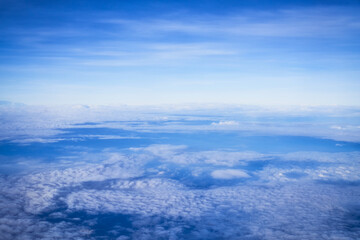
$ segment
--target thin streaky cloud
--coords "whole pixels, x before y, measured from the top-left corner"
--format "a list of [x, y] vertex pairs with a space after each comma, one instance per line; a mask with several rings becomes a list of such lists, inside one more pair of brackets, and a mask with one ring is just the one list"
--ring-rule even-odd
[[[92, 89], [103, 89], [97, 93], [96, 101], [100, 104], [107, 104], [111, 102], [131, 104], [148, 103], [151, 99], [153, 105], [165, 100], [173, 103], [202, 102], [214, 102], [242, 104], [321, 104], [333, 104], [358, 105], [358, 85], [357, 68], [360, 57], [358, 39], [360, 35], [360, 18], [357, 14], [359, 7], [318, 7], [314, 6], [302, 7], [285, 6], [280, 8], [260, 9], [235, 9], [226, 13], [171, 10], [159, 13], [139, 14], [121, 14], [115, 10], [111, 11], [96, 10], [84, 13], [74, 11], [64, 12], [52, 10], [54, 15], [44, 11], [30, 19], [28, 24], [24, 23], [26, 17], [10, 24], [3, 24], [0, 33], [2, 40], [0, 50], [0, 73], [3, 79], [0, 83], [0, 92], [5, 100], [20, 102], [41, 104], [40, 99], [45, 99], [49, 102], [95, 103], [93, 94], [77, 86], [86, 81]], [[53, 83], [61, 81], [69, 88], [64, 89], [54, 87]], [[146, 88], [159, 82], [158, 88], [145, 92]], [[118, 91], [127, 91], [123, 95], [113, 94], [115, 85]], [[37, 86], [40, 80], [41, 92]]]
[[349, 34], [350, 31], [360, 31], [360, 19], [354, 9], [345, 9], [319, 8], [317, 9], [286, 9], [274, 12], [244, 12], [237, 15], [220, 16], [180, 16], [176, 19], [151, 19], [145, 22], [140, 20], [118, 19], [105, 19], [100, 22], [124, 27], [129, 31], [136, 31], [140, 34], [151, 36], [150, 33], [170, 33], [175, 32], [194, 35], [205, 35], [222, 34], [238, 36], [254, 36], [277, 37], [313, 37], [317, 36], [330, 37], [341, 37], [337, 34]]

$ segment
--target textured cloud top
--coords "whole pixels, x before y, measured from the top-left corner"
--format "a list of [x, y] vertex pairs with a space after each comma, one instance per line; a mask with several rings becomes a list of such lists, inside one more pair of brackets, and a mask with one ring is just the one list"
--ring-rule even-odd
[[197, 109], [139, 109], [119, 107], [64, 107], [54, 108], [19, 106], [1, 106], [1, 116], [0, 167], [0, 239], [249, 239], [358, 239], [360, 235], [360, 144], [358, 140], [358, 110], [338, 108], [324, 109], [281, 109], [270, 111], [265, 109], [241, 107]]

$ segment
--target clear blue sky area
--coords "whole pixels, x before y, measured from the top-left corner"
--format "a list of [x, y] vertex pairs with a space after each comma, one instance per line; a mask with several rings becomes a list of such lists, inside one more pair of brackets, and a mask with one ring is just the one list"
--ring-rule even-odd
[[0, 1], [0, 99], [29, 104], [137, 104], [229, 103], [240, 104], [277, 105], [360, 105], [360, 41], [360, 1], [16, 1]]

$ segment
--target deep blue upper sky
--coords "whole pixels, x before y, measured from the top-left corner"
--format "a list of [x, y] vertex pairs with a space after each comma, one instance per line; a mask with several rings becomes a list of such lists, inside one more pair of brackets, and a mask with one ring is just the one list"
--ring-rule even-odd
[[1, 1], [0, 9], [0, 99], [35, 104], [83, 103], [88, 104], [123, 104], [210, 103], [326, 105], [360, 105], [359, 69], [360, 47], [358, 41], [360, 34], [360, 3], [356, 1], [75, 1]]

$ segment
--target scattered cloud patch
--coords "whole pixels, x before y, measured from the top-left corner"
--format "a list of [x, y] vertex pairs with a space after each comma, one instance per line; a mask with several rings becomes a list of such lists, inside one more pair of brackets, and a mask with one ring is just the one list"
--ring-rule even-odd
[[[0, 235], [5, 239], [99, 239], [108, 236], [120, 239], [237, 239], [321, 239], [325, 236], [330, 239], [356, 239], [360, 237], [360, 232], [356, 226], [359, 222], [356, 217], [360, 196], [359, 185], [360, 153], [355, 142], [331, 142], [328, 151], [303, 151], [300, 144], [295, 151], [269, 153], [248, 149], [230, 148], [228, 142], [221, 147], [197, 148], [191, 145], [191, 137], [206, 136], [200, 140], [201, 145], [209, 144], [209, 135], [187, 135], [186, 131], [213, 132], [221, 136], [223, 128], [232, 127], [243, 129], [255, 126], [252, 133], [257, 135], [262, 127], [267, 128], [276, 125], [276, 134], [292, 132], [285, 127], [300, 129], [305, 117], [296, 115], [290, 125], [288, 111], [284, 120], [273, 120], [263, 112], [255, 117], [259, 122], [240, 114], [236, 116], [212, 116], [210, 111], [204, 111], [197, 115], [185, 115], [159, 114], [120, 110], [81, 106], [51, 113], [37, 108], [30, 110], [7, 112], [0, 120], [8, 124], [1, 125], [5, 147], [30, 150], [32, 146], [47, 145], [54, 148], [65, 146], [66, 154], [49, 159], [41, 168], [40, 163], [32, 161], [38, 168], [28, 172], [0, 174]], [[1, 164], [24, 165], [27, 169], [30, 163], [27, 159], [13, 157], [11, 152], [5, 156], [1, 156]], [[174, 143], [158, 144], [163, 137], [159, 132], [166, 132], [180, 137]], [[120, 146], [134, 139], [146, 139], [150, 142], [128, 147]], [[75, 125], [84, 122], [84, 118], [91, 122], [99, 122], [95, 125]], [[288, 138], [295, 141], [309, 140], [300, 133], [299, 138]], [[353, 133], [355, 128], [342, 129], [342, 134]], [[323, 128], [329, 130], [336, 124], [325, 123]], [[103, 148], [96, 145], [111, 142], [115, 144]], [[178, 141], [183, 136], [191, 136], [185, 141]], [[97, 146], [83, 144], [89, 140]], [[108, 118], [116, 120], [110, 122], [101, 121]], [[216, 147], [221, 139], [214, 138]], [[112, 222], [105, 227], [106, 219]], [[98, 112], [105, 114], [99, 118]], [[102, 128], [105, 133], [96, 131]], [[329, 136], [327, 131], [322, 137]], [[124, 141], [106, 141], [111, 139]]]
[[[155, 106], [146, 108], [123, 106], [89, 106], [85, 107], [63, 106], [53, 107], [24, 105], [13, 107], [0, 105], [0, 113], [2, 117], [0, 123], [0, 139], [24, 143], [36, 142], [61, 141], [62, 137], [58, 138], [57, 135], [65, 133], [68, 129], [77, 128], [87, 129], [96, 127], [101, 128], [122, 129], [137, 132], [155, 132], [170, 133], [195, 131], [193, 132], [221, 131], [225, 129], [241, 131], [264, 135], [278, 135], [305, 136], [330, 139], [351, 142], [360, 142], [360, 130], [357, 119], [358, 108], [321, 107], [265, 108], [265, 107], [230, 105], [160, 106]], [[99, 134], [89, 134], [88, 138], [107, 138], [120, 139], [134, 136], [115, 135], [103, 136]], [[90, 122], [97, 123], [96, 126], [92, 125], [81, 124]], [[343, 126], [338, 124], [344, 122]]]
[[239, 124], [239, 122], [233, 121], [222, 121], [218, 122], [214, 122], [210, 124], [213, 126], [238, 126]]
[[249, 178], [250, 176], [244, 171], [237, 169], [225, 169], [223, 170], [216, 170], [211, 173], [211, 176], [216, 179], [230, 179], [245, 178]]

